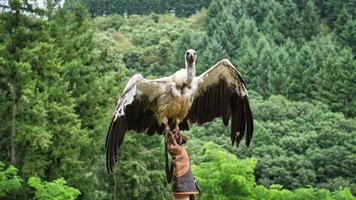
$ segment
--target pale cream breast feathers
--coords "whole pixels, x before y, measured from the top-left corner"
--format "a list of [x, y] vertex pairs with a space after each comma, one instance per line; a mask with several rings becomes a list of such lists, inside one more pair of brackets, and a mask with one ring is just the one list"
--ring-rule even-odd
[[179, 70], [175, 73], [172, 76], [172, 80], [175, 82], [176, 86], [180, 87], [184, 85], [185, 82], [186, 84], [187, 80], [187, 70], [185, 69], [181, 69]]

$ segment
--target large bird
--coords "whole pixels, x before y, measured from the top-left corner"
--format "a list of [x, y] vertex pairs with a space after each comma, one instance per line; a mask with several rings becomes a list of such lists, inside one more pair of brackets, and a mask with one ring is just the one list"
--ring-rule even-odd
[[[137, 132], [145, 132], [149, 135], [160, 134], [170, 131], [178, 133], [180, 129], [184, 130], [188, 129], [188, 122], [193, 123], [202, 124], [213, 120], [214, 118], [221, 117], [226, 127], [231, 119], [231, 139], [232, 145], [238, 145], [246, 132], [246, 145], [249, 146], [253, 133], [253, 120], [248, 98], [245, 81], [229, 60], [223, 59], [199, 76], [195, 77], [195, 65], [197, 58], [197, 53], [192, 49], [188, 49], [185, 55], [185, 69], [181, 69], [168, 77], [152, 80], [145, 79], [142, 75], [136, 74], [130, 78], [125, 87], [122, 95], [119, 99], [109, 128], [106, 140], [106, 160], [108, 173], [112, 173], [113, 167], [116, 161], [116, 156], [124, 139], [125, 133], [129, 130], [133, 130]], [[172, 128], [169, 124], [173, 124]]]

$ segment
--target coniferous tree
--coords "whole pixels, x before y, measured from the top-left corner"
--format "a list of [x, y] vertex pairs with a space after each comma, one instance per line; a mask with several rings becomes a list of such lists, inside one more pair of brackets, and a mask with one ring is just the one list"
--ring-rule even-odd
[[236, 58], [232, 61], [237, 64], [236, 65], [236, 66], [241, 73], [244, 74], [244, 78], [247, 82], [248, 87], [249, 89], [253, 89], [257, 88], [257, 81], [258, 77], [256, 65], [257, 60], [258, 56], [254, 40], [253, 39], [255, 38], [249, 38], [248, 36], [244, 36], [241, 40], [241, 45], [239, 49], [237, 49], [236, 54]]
[[[180, 67], [173, 70], [176, 70], [185, 66], [184, 56], [187, 49], [198, 49], [200, 45], [201, 42], [200, 35], [187, 31], [188, 32], [184, 32], [175, 46], [176, 51], [173, 53], [172, 57], [173, 65], [178, 66]], [[200, 56], [198, 53], [199, 59], [200, 61]], [[173, 73], [174, 73], [174, 71], [170, 72]]]
[[284, 35], [279, 31], [281, 27], [279, 26], [281, 25], [279, 21], [277, 20], [272, 12], [268, 12], [267, 16], [266, 17], [262, 23], [260, 29], [264, 34], [268, 34], [276, 43], [277, 44], [281, 44], [285, 39], [284, 40]]
[[197, 74], [200, 74], [204, 72], [212, 66], [219, 61], [224, 58], [228, 58], [228, 54], [219, 42], [213, 39], [209, 39], [206, 37], [202, 40], [207, 42], [203, 42], [203, 43], [208, 44], [204, 50], [200, 53], [199, 59], [199, 63], [197, 63], [197, 67], [196, 68]]
[[353, 18], [355, 18], [356, 17], [356, 13], [354, 12], [354, 8], [355, 4], [354, 0], [322, 0], [324, 1], [317, 0], [319, 1], [315, 1], [316, 6], [319, 8], [321, 17], [325, 19], [329, 27], [333, 29], [337, 24], [335, 23], [338, 17], [344, 8], [345, 9], [346, 9], [348, 13], [352, 14]]
[[235, 51], [239, 44], [238, 30], [237, 21], [235, 17], [231, 13], [231, 8], [227, 7], [229, 1], [213, 1], [210, 6], [207, 15], [205, 26], [207, 31], [207, 35], [213, 40], [219, 43], [228, 54], [231, 58], [233, 56], [233, 52]]
[[294, 40], [298, 43], [302, 43], [303, 38], [301, 26], [302, 22], [301, 20], [300, 13], [295, 3], [291, 0], [287, 0], [285, 1], [284, 1], [282, 5], [283, 5], [285, 11], [284, 14], [283, 19], [281, 22], [281, 30], [280, 30], [284, 35], [286, 38], [290, 38]]
[[289, 72], [295, 68], [297, 64], [297, 49], [296, 44], [289, 40], [284, 45], [284, 46], [278, 48], [275, 53], [276, 59], [268, 71], [268, 83], [269, 91], [273, 94], [280, 94], [286, 96], [288, 92], [288, 84], [296, 77], [289, 76]]
[[[9, 125], [4, 129], [5, 135], [10, 136], [11, 146], [11, 161], [19, 170], [25, 180], [30, 176], [37, 176], [50, 179], [56, 177], [64, 176], [74, 184], [76, 178], [74, 174], [80, 173], [82, 166], [80, 155], [83, 146], [87, 141], [87, 132], [81, 129], [81, 123], [74, 109], [76, 104], [69, 89], [69, 82], [63, 78], [64, 73], [58, 51], [46, 28], [49, 22], [31, 9], [30, 3], [19, 1], [11, 1], [9, 10], [1, 15], [7, 19], [3, 25], [4, 48], [0, 52], [4, 65], [4, 72], [0, 80], [7, 86], [1, 89], [7, 95], [4, 99], [7, 106], [3, 115], [12, 117], [5, 117], [5, 123]], [[31, 11], [37, 18], [27, 14]], [[6, 151], [10, 148], [5, 146], [2, 151]], [[7, 156], [3, 160], [10, 160]]]
[[289, 79], [288, 80], [287, 97], [296, 100], [303, 100], [312, 98], [311, 93], [315, 90], [314, 85], [314, 77], [317, 72], [316, 62], [311, 48], [307, 45], [302, 47], [302, 48], [296, 56], [296, 61], [291, 65], [289, 69], [288, 74]]
[[354, 86], [356, 83], [356, 73], [355, 69], [356, 63], [354, 59], [353, 60], [353, 55], [350, 49], [342, 49], [342, 50], [329, 57], [326, 58], [323, 64], [324, 64], [316, 76], [315, 86], [316, 90], [313, 94], [315, 99], [325, 103], [330, 106], [331, 110], [336, 111], [343, 112], [346, 116], [351, 117], [355, 116], [356, 113], [354, 97], [356, 96], [356, 90]]
[[[251, 1], [247, 0], [213, 0], [209, 9], [189, 18], [172, 16], [187, 16], [197, 11], [200, 6], [211, 1], [159, 0], [133, 1], [83, 0], [79, 2], [88, 6], [91, 17], [100, 16], [91, 21], [85, 10], [75, 1], [67, 0], [62, 8], [59, 0], [49, 0], [44, 3], [45, 9], [36, 7], [32, 1], [22, 0], [0, 1], [0, 160], [7, 165], [13, 160], [19, 169], [18, 173], [24, 181], [22, 189], [5, 193], [5, 199], [36, 199], [34, 190], [25, 185], [29, 176], [36, 176], [46, 181], [44, 185], [57, 184], [53, 180], [63, 176], [70, 186], [80, 189], [80, 199], [133, 199], [169, 199], [169, 188], [164, 181], [163, 164], [163, 145], [159, 137], [144, 137], [131, 134], [127, 135], [113, 176], [108, 176], [105, 170], [105, 138], [108, 124], [117, 100], [128, 78], [125, 74], [141, 73], [148, 78], [155, 78], [172, 74], [178, 69], [184, 67], [183, 55], [188, 48], [193, 48], [198, 52], [197, 75], [223, 58], [229, 58], [247, 82], [256, 128], [252, 145], [248, 150], [243, 144], [237, 149], [225, 142], [229, 131], [219, 120], [193, 128], [188, 133], [193, 142], [187, 143], [192, 163], [203, 166], [208, 162], [202, 158], [204, 141], [211, 140], [239, 157], [253, 156], [258, 159], [255, 171], [256, 182], [265, 186], [247, 187], [241, 176], [235, 173], [236, 181], [241, 184], [238, 190], [255, 189], [248, 192], [251, 198], [272, 198], [287, 199], [318, 199], [322, 193], [324, 198], [353, 199], [348, 189], [333, 193], [332, 191], [341, 187], [349, 187], [356, 195], [356, 188], [353, 167], [356, 159], [353, 150], [355, 143], [355, 100], [354, 23], [355, 13], [353, 0], [298, 1], [292, 0]], [[290, 191], [273, 184], [283, 184], [285, 188], [295, 189], [306, 185], [329, 188], [331, 191], [304, 188]], [[232, 199], [236, 199], [237, 190], [222, 187]], [[222, 169], [223, 176], [216, 176], [216, 181], [231, 175]], [[171, 14], [142, 16], [153, 12]], [[107, 16], [115, 12], [126, 16]], [[217, 199], [225, 194], [216, 194]], [[272, 94], [283, 94], [286, 98]]]
[[[76, 3], [66, 4], [63, 9], [58, 10], [53, 16], [50, 25], [51, 37], [56, 39], [60, 54], [58, 55], [62, 61], [63, 73], [63, 79], [68, 82], [68, 88], [71, 92], [71, 96], [75, 99], [75, 112], [79, 117], [81, 124], [80, 128], [86, 130], [88, 138], [82, 138], [84, 143], [81, 150], [82, 163], [86, 163], [83, 170], [90, 171], [98, 170], [98, 174], [104, 174], [104, 168], [102, 168], [103, 150], [106, 127], [104, 124], [110, 116], [109, 111], [111, 103], [115, 102], [116, 98], [126, 79], [125, 72], [125, 67], [117, 50], [112, 48], [116, 44], [103, 45], [100, 37], [94, 36], [88, 16], [84, 8], [80, 5]], [[105, 196], [103, 191], [107, 189], [101, 182], [109, 181], [102, 177], [90, 176], [73, 175], [75, 186], [83, 192], [83, 196], [88, 199], [96, 199]], [[71, 179], [65, 178], [71, 183]]]
[[311, 39], [312, 37], [317, 35], [320, 31], [320, 22], [318, 10], [313, 1], [309, 0], [306, 4], [301, 14], [301, 19], [302, 23], [301, 24], [301, 28], [303, 32], [303, 36], [307, 41]]
[[336, 36], [337, 34], [337, 39], [341, 44], [346, 46], [350, 46], [354, 54], [356, 51], [356, 31], [355, 26], [356, 28], [356, 22], [354, 18], [350, 15], [345, 7], [344, 7], [341, 12], [336, 21], [335, 29], [334, 29]]
[[257, 55], [259, 55], [257, 58], [256, 64], [254, 67], [256, 71], [257, 77], [258, 77], [255, 84], [256, 84], [256, 88], [252, 88], [263, 96], [267, 97], [270, 93], [271, 92], [268, 87], [269, 80], [268, 78], [268, 74], [270, 70], [272, 74], [275, 67], [276, 62], [276, 58], [274, 52], [274, 48], [275, 48], [268, 38], [266, 36], [262, 36], [258, 41], [256, 45]]

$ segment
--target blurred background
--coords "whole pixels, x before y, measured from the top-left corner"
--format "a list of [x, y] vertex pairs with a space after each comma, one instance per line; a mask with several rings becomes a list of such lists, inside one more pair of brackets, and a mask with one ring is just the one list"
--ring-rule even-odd
[[356, 46], [356, 0], [95, 0], [49, 0], [45, 1], [15, 0], [0, 0], [0, 199], [132, 199], [145, 200], [170, 199], [170, 186], [165, 182], [163, 138], [158, 136], [149, 137], [142, 134], [127, 134], [119, 157], [120, 161], [112, 177], [107, 175], [105, 164], [105, 139], [112, 112], [126, 82], [134, 73], [141, 73], [147, 78], [156, 78], [169, 75], [184, 66], [184, 52], [189, 48], [195, 49], [198, 55], [197, 74], [201, 73], [223, 58], [229, 58], [247, 82], [255, 123], [255, 130], [250, 149], [241, 143], [239, 149], [230, 145], [229, 127], [224, 127], [220, 119], [202, 126], [195, 126], [187, 133], [190, 140], [186, 146], [191, 158], [193, 173], [197, 178], [202, 189], [204, 198], [213, 200], [260, 199], [282, 200], [289, 199], [355, 199], [356, 191], [356, 68], [355, 56]]

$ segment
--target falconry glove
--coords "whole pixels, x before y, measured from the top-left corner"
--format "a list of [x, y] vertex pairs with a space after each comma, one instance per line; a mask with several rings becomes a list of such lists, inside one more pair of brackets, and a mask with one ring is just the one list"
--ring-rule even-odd
[[177, 140], [174, 134], [168, 133], [167, 137], [166, 146], [168, 153], [171, 155], [172, 159], [171, 167], [169, 171], [168, 177], [169, 183], [173, 178], [173, 190], [174, 194], [183, 194], [190, 195], [192, 200], [194, 198], [194, 194], [201, 193], [192, 174], [190, 167], [189, 156], [187, 152], [183, 146], [177, 143]]

